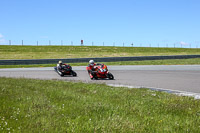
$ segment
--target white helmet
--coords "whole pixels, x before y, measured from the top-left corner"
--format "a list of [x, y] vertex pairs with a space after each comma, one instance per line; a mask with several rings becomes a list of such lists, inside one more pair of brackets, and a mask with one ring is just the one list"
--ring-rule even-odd
[[94, 64], [94, 60], [91, 60], [90, 59], [89, 64]]
[[61, 61], [57, 62], [60, 64], [63, 62]]

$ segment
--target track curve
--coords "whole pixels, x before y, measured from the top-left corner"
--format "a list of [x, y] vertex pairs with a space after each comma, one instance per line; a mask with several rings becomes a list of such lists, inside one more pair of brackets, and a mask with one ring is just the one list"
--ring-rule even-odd
[[114, 75], [115, 79], [116, 80], [101, 80], [91, 81], [85, 68], [85, 66], [74, 66], [73, 69], [77, 72], [78, 76], [76, 77], [60, 77], [54, 70], [52, 66], [52, 68], [48, 67], [44, 68], [16, 68], [4, 69], [0, 69], [0, 77], [13, 77], [18, 78], [22, 77], [25, 78], [44, 79], [48, 79], [72, 81], [79, 81], [93, 83], [104, 83], [106, 84], [119, 86], [122, 85], [130, 86], [138, 88], [144, 87], [145, 88], [155, 88], [175, 90], [182, 91], [197, 93], [200, 93], [200, 65], [168, 65], [170, 66], [162, 65], [157, 65], [133, 66], [129, 65], [131, 66], [108, 66], [109, 71]]

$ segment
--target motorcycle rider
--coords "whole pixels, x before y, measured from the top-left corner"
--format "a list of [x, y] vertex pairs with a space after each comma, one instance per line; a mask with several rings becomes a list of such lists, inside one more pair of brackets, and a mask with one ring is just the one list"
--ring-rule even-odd
[[95, 64], [94, 60], [90, 60], [88, 66], [88, 72], [89, 74], [91, 79], [93, 79], [96, 73], [95, 72], [95, 66], [100, 65], [102, 64], [96, 63]]
[[61, 72], [63, 68], [63, 65], [66, 65], [61, 62], [63, 61], [59, 61], [57, 65], [57, 70], [59, 74], [63, 74]]

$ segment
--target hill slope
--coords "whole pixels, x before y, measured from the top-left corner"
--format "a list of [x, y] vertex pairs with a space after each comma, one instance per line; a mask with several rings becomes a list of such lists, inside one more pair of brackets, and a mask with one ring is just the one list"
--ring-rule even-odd
[[97, 57], [115, 57], [136, 56], [149, 56], [170, 55], [189, 55], [200, 54], [200, 49], [196, 49], [176, 48], [154, 48], [134, 47], [113, 47], [93, 46], [10, 46], [0, 45], [0, 59], [45, 59], [66, 58]]

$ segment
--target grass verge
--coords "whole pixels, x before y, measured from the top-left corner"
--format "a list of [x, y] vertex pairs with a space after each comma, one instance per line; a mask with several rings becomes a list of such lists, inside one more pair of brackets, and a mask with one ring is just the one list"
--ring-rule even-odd
[[113, 47], [93, 46], [18, 46], [0, 45], [0, 59], [46, 59], [67, 58], [74, 58], [95, 57], [115, 57], [136, 56], [149, 56], [170, 55], [189, 55], [200, 54], [200, 49], [196, 49], [176, 48], [154, 48], [134, 47]]
[[195, 100], [191, 97], [183, 97], [161, 92], [153, 91], [146, 89], [137, 89], [117, 88], [108, 86], [101, 84], [90, 84], [69, 82], [48, 80], [18, 79], [8, 78], [0, 78], [0, 132], [181, 132], [200, 132], [200, 100]]
[[[138, 61], [129, 61], [113, 62], [100, 62], [105, 64], [108, 65], [200, 65], [200, 58], [194, 58], [192, 59], [181, 59], [165, 60], [154, 60]], [[38, 65], [0, 65], [0, 68], [19, 68], [36, 67], [53, 67], [57, 65], [55, 64], [42, 64]], [[89, 64], [87, 63], [69, 63], [70, 65], [75, 66], [85, 66]]]

